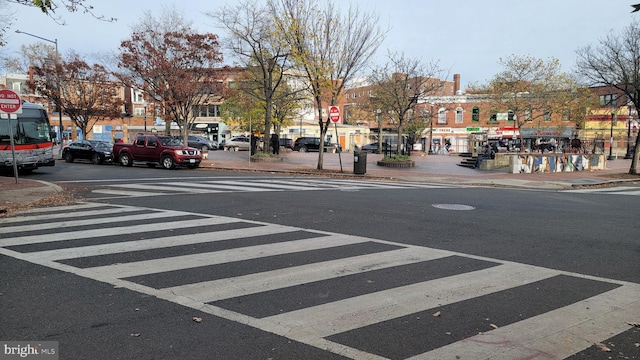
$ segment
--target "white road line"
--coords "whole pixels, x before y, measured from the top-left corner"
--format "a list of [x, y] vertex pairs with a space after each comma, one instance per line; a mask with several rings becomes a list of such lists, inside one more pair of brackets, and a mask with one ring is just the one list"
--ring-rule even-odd
[[178, 286], [163, 289], [170, 292], [188, 297], [205, 303], [213, 301], [299, 285], [317, 281], [329, 279], [385, 268], [393, 267], [450, 256], [450, 252], [414, 247], [406, 248], [321, 262], [235, 277]]
[[549, 358], [543, 354], [553, 354], [553, 358], [562, 359], [584, 350], [594, 344], [631, 328], [628, 322], [634, 322], [640, 312], [640, 284], [628, 284], [623, 286], [555, 310], [508, 325], [434, 350], [411, 358], [412, 360], [441, 359], [493, 359], [497, 360]]
[[[318, 188], [313, 185], [308, 184], [298, 185], [291, 185], [292, 181], [288, 181], [284, 184], [272, 181], [252, 181], [245, 183], [249, 186], [254, 186], [257, 188], [262, 188], [264, 189], [269, 188], [285, 190], [298, 190], [302, 191], [307, 190], [318, 190]], [[218, 181], [209, 183], [213, 184], [227, 184], [231, 185], [240, 184], [245, 184], [244, 182], [240, 183], [236, 181]], [[299, 182], [294, 182], [292, 183], [296, 184]]]
[[173, 183], [151, 184], [147, 183], [143, 184], [139, 183], [137, 184], [128, 184], [110, 185], [107, 186], [111, 187], [129, 189], [147, 190], [154, 191], [162, 191], [174, 192], [182, 193], [180, 192], [201, 193], [206, 193], [211, 192], [204, 189], [184, 188], [181, 183]]
[[91, 192], [96, 193], [108, 195], [126, 196], [131, 197], [157, 196], [166, 195], [168, 193], [153, 192], [135, 191], [131, 191], [111, 189], [96, 189]]
[[51, 207], [46, 209], [50, 211], [54, 210], [54, 213], [50, 213], [38, 215], [34, 212], [32, 216], [24, 216], [29, 214], [22, 213], [18, 216], [9, 218], [0, 219], [0, 223], [18, 223], [28, 221], [38, 221], [45, 222], [49, 220], [56, 221], [63, 217], [72, 217], [76, 215], [85, 216], [91, 216], [96, 217], [104, 214], [123, 213], [138, 211], [142, 209], [131, 207], [115, 207], [106, 209], [94, 210], [90, 210], [79, 212], [71, 212], [71, 210], [80, 210], [83, 208], [75, 208], [65, 207], [63, 208]]
[[[118, 217], [94, 217], [89, 219], [79, 220], [65, 220], [47, 223], [41, 222], [37, 224], [27, 225], [17, 225], [3, 228], [2, 232], [6, 233], [17, 232], [24, 232], [41, 230], [62, 228], [66, 227], [79, 226], [95, 225], [111, 223], [126, 223], [127, 221], [148, 220], [170, 217], [175, 217], [177, 213], [159, 211], [142, 214], [129, 215], [125, 214]], [[102, 212], [103, 215], [108, 212]], [[122, 212], [121, 208], [119, 212]]]
[[560, 192], [581, 193], [610, 193], [615, 191], [638, 190], [638, 187], [622, 186], [617, 186], [619, 187], [599, 188], [577, 189], [563, 190]]
[[[192, 220], [176, 221], [170, 221], [154, 224], [114, 227], [99, 229], [65, 232], [54, 233], [46, 235], [36, 235], [17, 237], [5, 239], [0, 239], [0, 247], [29, 244], [43, 243], [57, 241], [61, 241], [91, 238], [114, 235], [131, 234], [152, 231], [158, 231], [201, 226], [228, 223], [242, 221], [238, 219], [217, 217], [208, 218]], [[181, 215], [184, 213], [177, 213]]]
[[121, 264], [116, 264], [85, 269], [90, 272], [114, 278], [123, 278], [178, 270], [257, 258], [327, 248], [369, 241], [370, 239], [356, 237], [345, 235], [333, 235], [314, 238], [247, 247], [228, 250], [195, 254]]
[[278, 234], [294, 231], [298, 231], [300, 229], [285, 226], [275, 225], [245, 228], [221, 231], [175, 236], [105, 244], [73, 248], [68, 248], [36, 252], [28, 253], [33, 257], [52, 261], [85, 257], [129, 252], [193, 244], [220, 241], [244, 237]]
[[281, 314], [261, 319], [267, 322], [290, 328], [294, 339], [305, 342], [311, 339], [324, 337], [422, 311], [508, 289], [552, 277], [561, 273], [558, 271], [511, 263], [506, 263], [499, 266], [391, 289]]

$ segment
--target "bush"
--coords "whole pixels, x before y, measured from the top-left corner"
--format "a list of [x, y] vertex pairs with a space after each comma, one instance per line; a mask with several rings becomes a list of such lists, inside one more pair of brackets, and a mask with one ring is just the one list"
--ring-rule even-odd
[[395, 154], [397, 155], [389, 156], [385, 156], [382, 160], [382, 161], [387, 162], [404, 162], [411, 161], [411, 157], [410, 156]]

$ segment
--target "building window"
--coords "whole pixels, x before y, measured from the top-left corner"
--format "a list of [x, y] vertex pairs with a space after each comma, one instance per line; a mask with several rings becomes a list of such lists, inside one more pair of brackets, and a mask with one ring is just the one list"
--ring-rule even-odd
[[456, 108], [455, 123], [460, 124], [458, 123], [463, 123], [464, 120], [463, 117], [464, 112], [462, 107], [458, 107]]
[[135, 108], [134, 110], [134, 114], [137, 116], [141, 116], [146, 114], [144, 114], [144, 109], [142, 108]]
[[543, 119], [546, 122], [550, 122], [551, 120], [551, 112], [548, 110], [544, 112]]
[[143, 103], [144, 101], [144, 96], [143, 92], [135, 90], [134, 91], [133, 98], [133, 102], [138, 103]]
[[220, 117], [220, 106], [218, 105], [210, 104], [208, 105], [195, 105], [192, 110], [194, 114], [197, 114], [197, 117]]
[[606, 95], [601, 95], [599, 96], [600, 106], [614, 106], [617, 100], [617, 95], [613, 94], [604, 94]]
[[474, 106], [472, 109], [472, 122], [476, 123], [480, 121], [480, 110], [478, 106]]
[[532, 120], [532, 114], [531, 109], [525, 109], [524, 112], [524, 121], [527, 122], [531, 122]]
[[437, 123], [440, 124], [446, 124], [446, 110], [443, 108], [442, 108], [438, 110], [438, 119]]
[[12, 85], [12, 90], [19, 94], [21, 94], [21, 83], [19, 82], [13, 82]]

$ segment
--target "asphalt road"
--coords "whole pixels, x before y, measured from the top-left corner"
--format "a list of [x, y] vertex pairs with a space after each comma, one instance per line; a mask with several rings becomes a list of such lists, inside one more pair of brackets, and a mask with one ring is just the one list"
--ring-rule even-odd
[[[167, 171], [64, 163], [39, 176], [83, 189], [89, 208], [48, 209], [2, 225], [0, 273], [3, 279], [0, 340], [60, 340], [62, 358], [162, 358], [269, 359], [392, 358], [480, 358], [487, 354], [502, 354], [497, 358], [568, 358], [609, 359], [612, 355], [640, 359], [640, 333], [631, 324], [637, 323], [640, 275], [637, 215], [639, 207], [633, 187], [616, 194], [592, 192], [517, 190], [349, 180], [204, 171]], [[614, 352], [604, 352], [595, 342], [607, 345]]]

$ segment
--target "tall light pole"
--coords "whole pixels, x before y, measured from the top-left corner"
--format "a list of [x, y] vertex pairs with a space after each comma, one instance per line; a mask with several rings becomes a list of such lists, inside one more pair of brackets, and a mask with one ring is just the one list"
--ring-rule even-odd
[[612, 111], [611, 117], [610, 136], [610, 149], [609, 154], [607, 158], [607, 160], [614, 160], [614, 158], [612, 154], [613, 142], [613, 128], [615, 120], [617, 116], [617, 115], [616, 111]]
[[[59, 157], [63, 156], [62, 155], [63, 140], [62, 137], [63, 128], [62, 119], [62, 99], [60, 79], [60, 75], [58, 71], [56, 71], [57, 79], [58, 104], [59, 120], [59, 130], [58, 134], [59, 142]], [[55, 48], [56, 56], [55, 64], [57, 64], [59, 54], [58, 49], [58, 44], [57, 39], [52, 40], [45, 38], [32, 34], [18, 30], [14, 31], [17, 33], [23, 34], [37, 38], [41, 40], [49, 42], [55, 44]]]
[[430, 104], [430, 112], [429, 117], [430, 121], [429, 140], [428, 153], [429, 155], [433, 155], [432, 147], [433, 139], [432, 140], [433, 132], [433, 108], [434, 104], [432, 101]]
[[382, 110], [378, 108], [376, 111], [376, 119], [378, 126], [378, 153], [382, 155], [383, 150], [382, 139], [382, 121], [381, 116]]

